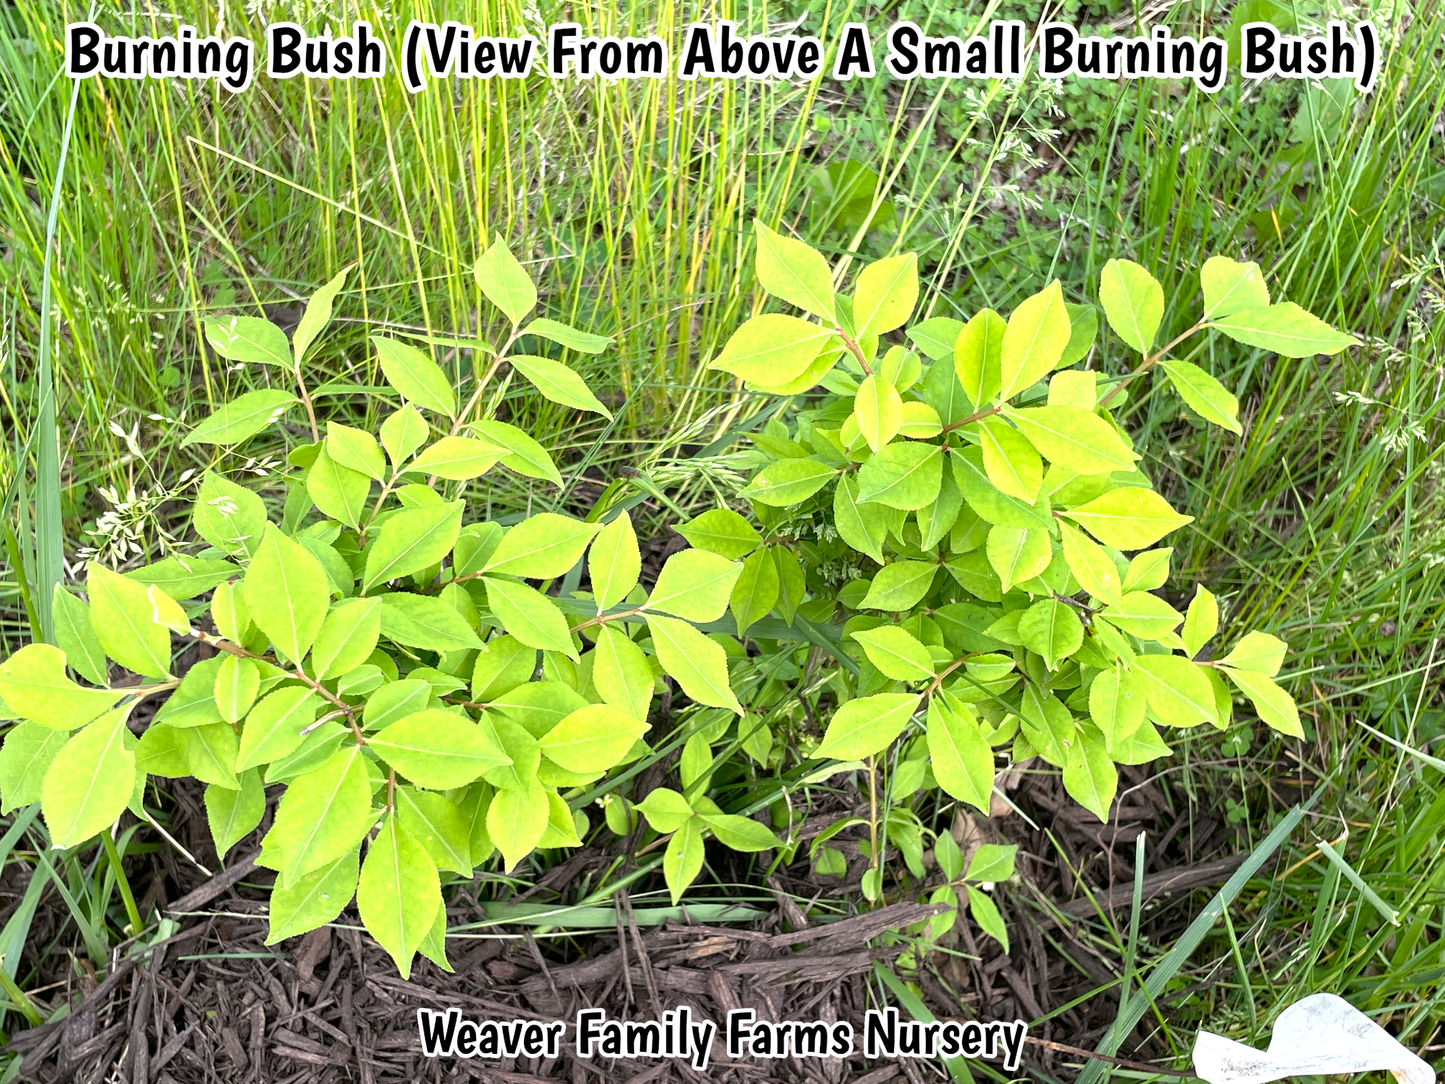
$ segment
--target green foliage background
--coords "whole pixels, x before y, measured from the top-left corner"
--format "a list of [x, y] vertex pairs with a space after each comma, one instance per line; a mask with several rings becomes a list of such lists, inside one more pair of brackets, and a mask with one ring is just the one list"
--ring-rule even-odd
[[[64, 470], [52, 479], [32, 426], [44, 395], [37, 366], [47, 215], [70, 105], [58, 68], [59, 29], [81, 6], [23, 1], [0, 11], [0, 194], [5, 446], [0, 451], [8, 559], [0, 571], [9, 649], [29, 638], [19, 568], [63, 546], [43, 508], [57, 508], [68, 561], [80, 545], [135, 544], [122, 557], [159, 556], [160, 531], [184, 526], [170, 497], [206, 459], [180, 442], [191, 423], [253, 380], [202, 352], [201, 320], [211, 312], [300, 313], [299, 299], [355, 263], [354, 320], [436, 331], [476, 330], [480, 299], [466, 270], [485, 235], [499, 230], [539, 275], [548, 315], [617, 338], [617, 351], [587, 375], [617, 417], [583, 422], [516, 386], [503, 392], [509, 418], [526, 429], [562, 430], [575, 466], [639, 468], [684, 508], [705, 501], [733, 463], [684, 455], [755, 409], [702, 367], [761, 300], [751, 281], [751, 217], [786, 222], [836, 255], [919, 251], [925, 313], [960, 317], [988, 305], [1005, 312], [1050, 280], [1094, 284], [1106, 258], [1128, 255], [1162, 279], [1166, 338], [1189, 320], [1193, 271], [1215, 251], [1259, 260], [1275, 292], [1365, 339], [1366, 348], [1307, 363], [1284, 363], [1230, 347], [1211, 347], [1207, 367], [1241, 395], [1244, 437], [1224, 436], [1182, 416], [1175, 401], [1147, 394], [1130, 404], [1126, 421], [1165, 495], [1196, 522], [1176, 540], [1180, 582], [1209, 582], [1236, 626], [1266, 628], [1292, 644], [1285, 681], [1300, 701], [1308, 745], [1303, 767], [1247, 722], [1189, 757], [1180, 792], [1201, 805], [1229, 806], [1244, 849], [1271, 827], [1259, 796], [1286, 770], [1320, 798], [1284, 855], [1288, 879], [1258, 883], [1192, 959], [1198, 975], [1225, 974], [1210, 994], [1184, 993], [1175, 1011], [1257, 1039], [1278, 1006], [1315, 989], [1335, 989], [1371, 1011], [1396, 1006], [1399, 1028], [1424, 1040], [1439, 1012], [1440, 929], [1440, 768], [1414, 754], [1445, 733], [1435, 650], [1445, 612], [1445, 513], [1438, 417], [1445, 275], [1439, 250], [1445, 177], [1437, 125], [1445, 95], [1438, 34], [1404, 5], [1355, 5], [1387, 30], [1386, 68], [1370, 98], [1285, 84], [1248, 88], [1232, 78], [1214, 99], [1151, 82], [1043, 87], [961, 89], [944, 83], [762, 88], [740, 83], [486, 84], [410, 98], [394, 81], [319, 90], [299, 80], [227, 100], [189, 89], [108, 85], [79, 94], [55, 231], [53, 297], [61, 319], [54, 383]], [[879, 27], [906, 14], [932, 32], [1016, 10], [844, 4], [829, 12], [829, 26], [857, 17]], [[487, 33], [558, 16], [487, 4], [413, 4], [420, 17], [468, 20]], [[736, 17], [748, 29], [785, 22], [801, 8], [668, 10], [657, 32], [673, 37], [692, 18]], [[372, 381], [361, 329], [348, 339], [344, 325], [319, 362], [334, 380]], [[588, 30], [651, 32], [658, 9], [640, 3], [579, 10]], [[523, 482], [486, 491], [498, 510], [546, 509], [554, 497]], [[261, 17], [382, 16], [367, 6], [260, 4]], [[1152, 16], [1173, 25], [1227, 26], [1230, 10], [1181, 3]], [[1251, 15], [1310, 25], [1326, 12], [1251, 2]], [[1134, 17], [1123, 5], [1087, 5], [1060, 17], [1111, 23]], [[75, 918], [102, 959], [101, 905]], [[370, 427], [364, 402], [338, 398], [336, 418]], [[1381, 919], [1360, 883], [1402, 917], [1400, 930]], [[216, 10], [182, 2], [174, 9], [208, 27]], [[0, 941], [23, 944], [26, 921], [15, 920]], [[1337, 841], [1338, 864], [1312, 845], [1314, 838]]]

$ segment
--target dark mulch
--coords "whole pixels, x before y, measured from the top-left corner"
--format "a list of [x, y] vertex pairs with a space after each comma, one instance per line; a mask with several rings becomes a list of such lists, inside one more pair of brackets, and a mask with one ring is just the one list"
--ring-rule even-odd
[[[604, 1007], [612, 1018], [656, 1018], [661, 1010], [687, 1004], [697, 1017], [722, 1022], [730, 1008], [749, 1007], [768, 1020], [850, 1020], [860, 1032], [863, 1010], [877, 1003], [876, 961], [893, 966], [899, 947], [878, 947], [877, 934], [927, 917], [929, 908], [905, 903], [824, 925], [809, 917], [794, 899], [849, 897], [858, 903], [859, 859], [842, 878], [816, 878], [801, 859], [769, 882], [778, 902], [772, 916], [749, 929], [678, 925], [640, 930], [634, 924], [583, 938], [535, 939], [524, 932], [448, 940], [454, 975], [419, 958], [409, 981], [401, 980], [387, 955], [349, 923], [265, 947], [265, 885], [273, 875], [242, 860], [212, 879], [164, 846], [156, 854], [127, 859], [133, 883], [180, 922], [180, 932], [154, 948], [120, 955], [98, 983], [78, 944], [54, 951], [39, 966], [44, 981], [58, 985], [37, 997], [45, 1006], [72, 1005], [67, 1020], [14, 1034], [10, 1049], [25, 1055], [22, 1078], [52, 1084], [346, 1081], [373, 1082], [478, 1078], [490, 1081], [784, 1081], [828, 1084], [942, 1079], [939, 1062], [869, 1064], [817, 1059], [727, 1062], [720, 1042], [705, 1074], [680, 1061], [577, 1060], [569, 1044], [558, 1061], [427, 1059], [420, 1054], [416, 1009], [456, 1006], [469, 1018], [573, 1019], [581, 1007]], [[998, 889], [1014, 937], [1010, 955], [961, 920], [945, 940], [957, 954], [935, 953], [910, 977], [939, 1016], [1031, 1021], [1115, 980], [1122, 964], [1107, 942], [1071, 919], [1054, 920], [1043, 900], [1067, 913], [1097, 915], [1075, 886], [1082, 883], [1120, 910], [1111, 920], [1126, 922], [1136, 834], [1150, 832], [1145, 932], [1156, 943], [1177, 936], [1198, 908], [1190, 889], [1221, 882], [1237, 862], [1228, 855], [1234, 830], [1195, 807], [1171, 813], [1167, 781], [1130, 768], [1113, 822], [1105, 828], [1065, 799], [1056, 775], [1018, 776], [1010, 798], [1039, 828], [1000, 804], [992, 818], [957, 817], [953, 830], [965, 847], [990, 839], [1020, 843], [1021, 890]], [[1112, 990], [1063, 1012], [1032, 1032], [1030, 1039], [1091, 1049], [1113, 1019], [1118, 999]], [[197, 795], [183, 784], [175, 790], [174, 830], [202, 861], [212, 861]], [[576, 855], [530, 899], [565, 901], [582, 872], [610, 858], [594, 850]], [[1077, 1072], [1078, 1056], [1034, 1043], [1025, 1062], [1038, 1077], [1069, 1080]], [[51, 897], [42, 904], [22, 975], [59, 927], [65, 906]], [[1139, 1033], [1125, 1049], [1131, 1059], [1163, 1058], [1167, 1052]], [[462, 893], [448, 912], [453, 928], [483, 917]], [[805, 831], [818, 832], [841, 811], [811, 817]], [[19, 901], [24, 882], [0, 884], [4, 899]], [[254, 851], [255, 836], [233, 853]]]

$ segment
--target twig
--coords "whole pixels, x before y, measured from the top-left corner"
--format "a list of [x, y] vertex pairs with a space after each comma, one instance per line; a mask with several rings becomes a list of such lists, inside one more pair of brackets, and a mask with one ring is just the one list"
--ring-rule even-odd
[[1026, 1035], [1025, 1042], [1059, 1052], [1101, 1061], [1117, 1066], [1158, 1075], [1194, 1079], [1196, 1074], [1184, 1071], [1162, 1068], [1145, 1063], [1123, 1059], [1086, 1049]]

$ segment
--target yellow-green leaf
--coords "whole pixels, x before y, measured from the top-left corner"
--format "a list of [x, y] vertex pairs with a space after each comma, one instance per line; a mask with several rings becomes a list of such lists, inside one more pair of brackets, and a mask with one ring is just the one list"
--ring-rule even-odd
[[760, 284], [770, 293], [831, 323], [835, 321], [832, 275], [824, 257], [805, 243], [779, 234], [759, 220], [755, 220], [757, 245], [756, 272]]
[[1146, 355], [1152, 346], [1163, 316], [1163, 287], [1140, 265], [1128, 260], [1110, 259], [1101, 272], [1099, 299], [1111, 327], [1135, 350]]
[[135, 788], [135, 754], [124, 746], [128, 736], [125, 720], [129, 713], [128, 707], [103, 715], [74, 735], [56, 755], [44, 777], [41, 800], [42, 812], [53, 846], [69, 848], [82, 843], [111, 826], [125, 809]]
[[1137, 487], [1124, 487], [1104, 493], [1099, 497], [1062, 514], [1078, 523], [1104, 544], [1123, 550], [1141, 549], [1152, 544], [1177, 528], [1193, 521], [1193, 517], [1178, 514], [1157, 492]]
[[827, 757], [845, 760], [855, 760], [876, 754], [888, 746], [903, 730], [923, 699], [917, 694], [882, 693], [850, 700], [837, 709], [829, 723], [823, 741], [813, 754], [815, 758]]
[[1057, 365], [1070, 338], [1070, 321], [1063, 302], [1060, 283], [1056, 280], [1042, 291], [1023, 301], [1012, 314], [1002, 337], [1000, 360], [1002, 395], [1006, 400], [1030, 386]]

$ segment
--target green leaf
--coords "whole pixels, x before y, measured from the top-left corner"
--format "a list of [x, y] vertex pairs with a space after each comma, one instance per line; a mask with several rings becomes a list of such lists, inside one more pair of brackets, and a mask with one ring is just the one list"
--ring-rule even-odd
[[1058, 362], [1060, 368], [1074, 364], [1087, 356], [1097, 337], [1098, 327], [1098, 312], [1094, 306], [1086, 304], [1079, 305], [1066, 303], [1065, 308], [1071, 324], [1070, 337]]
[[1113, 490], [1062, 514], [1080, 524], [1102, 543], [1123, 550], [1135, 550], [1149, 546], [1177, 528], [1193, 521], [1193, 517], [1177, 514], [1162, 496], [1151, 490], [1129, 486]]
[[1130, 765], [1148, 764], [1160, 758], [1172, 755], [1172, 750], [1162, 739], [1153, 724], [1146, 719], [1134, 734], [1122, 740], [1110, 748], [1110, 754], [1116, 763]]
[[947, 317], [933, 317], [914, 325], [907, 330], [906, 335], [919, 351], [931, 360], [948, 362], [954, 359], [956, 342], [965, 325], [961, 321]]
[[520, 333], [536, 335], [578, 352], [590, 354], [600, 354], [613, 342], [611, 338], [586, 332], [547, 318], [539, 317], [530, 322]]
[[881, 547], [887, 533], [887, 526], [881, 509], [873, 505], [858, 505], [856, 501], [857, 481], [845, 475], [836, 486], [834, 501], [834, 522], [840, 536], [844, 542], [854, 549], [866, 553], [881, 565], [885, 561]]
[[352, 899], [357, 887], [359, 867], [359, 848], [354, 847], [341, 857], [305, 875], [289, 888], [278, 882], [272, 891], [269, 907], [269, 927], [266, 945], [275, 944], [282, 940], [308, 932], [336, 919]]
[[749, 319], [732, 334], [721, 353], [706, 367], [732, 373], [750, 384], [765, 387], [787, 385], [808, 372], [830, 341], [836, 341], [836, 332], [831, 328], [784, 314], [766, 314]]
[[1108, 748], [1112, 750], [1128, 740], [1144, 723], [1146, 706], [1146, 691], [1142, 680], [1133, 670], [1125, 669], [1122, 664], [1116, 664], [1114, 668], [1098, 674], [1089, 688], [1089, 714], [1104, 736]]
[[682, 895], [701, 870], [705, 854], [700, 818], [690, 815], [671, 837], [664, 852], [663, 867], [665, 881], [669, 889], [672, 904], [676, 906]]
[[13, 811], [41, 800], [43, 782], [50, 766], [69, 739], [66, 733], [38, 723], [25, 721], [17, 724], [6, 733], [0, 752], [0, 815], [8, 815]]
[[605, 704], [591, 704], [570, 713], [540, 739], [542, 754], [562, 768], [579, 773], [603, 772], [621, 761], [647, 728], [648, 724]]
[[897, 435], [902, 421], [902, 401], [896, 388], [892, 383], [876, 374], [866, 376], [855, 395], [855, 414], [859, 429], [872, 451], [877, 452]]
[[437, 790], [447, 790], [467, 785], [492, 769], [510, 764], [512, 759], [493, 743], [484, 729], [445, 710], [434, 708], [415, 713], [385, 727], [368, 740], [369, 747], [410, 781], [420, 787]]
[[588, 557], [589, 578], [599, 614], [622, 600], [638, 583], [641, 567], [640, 553], [635, 533], [628, 512], [624, 510], [597, 532]]
[[417, 949], [432, 927], [438, 908], [443, 906], [437, 869], [424, 847], [401, 829], [395, 816], [385, 817], [362, 865], [356, 892], [358, 911], [369, 934], [391, 955], [404, 981], [409, 978], [412, 961]]
[[224, 721], [233, 725], [239, 722], [251, 708], [259, 688], [260, 676], [258, 667], [251, 660], [232, 655], [225, 655], [217, 674], [215, 694], [217, 705]]
[[349, 743], [332, 754], [320, 766], [293, 779], [279, 803], [272, 827], [265, 837], [265, 846], [279, 855], [282, 887], [295, 887], [299, 879], [314, 870], [330, 864], [358, 846], [368, 826], [371, 807], [371, 790], [364, 759], [358, 746]]
[[474, 868], [471, 858], [469, 824], [456, 804], [442, 795], [406, 786], [396, 788], [396, 810], [400, 827], [423, 847], [437, 867], [470, 876]]
[[1094, 370], [1063, 370], [1056, 373], [1049, 381], [1048, 406], [1072, 406], [1091, 413], [1096, 409], [1097, 395], [1098, 372]]
[[683, 786], [688, 788], [708, 774], [713, 766], [714, 760], [707, 733], [699, 732], [690, 736], [684, 745], [679, 763], [679, 772]]
[[1163, 316], [1163, 288], [1141, 265], [1127, 260], [1111, 259], [1104, 265], [1100, 281], [1099, 299], [1111, 327], [1133, 348], [1146, 355], [1152, 346]]
[[329, 581], [321, 564], [302, 546], [268, 524], [263, 541], [251, 563], [244, 582], [246, 602], [253, 622], [290, 661], [299, 663], [310, 648], [328, 612], [330, 597]]
[[1182, 634], [1187, 653], [1192, 657], [1198, 654], [1203, 647], [1218, 632], [1219, 618], [1219, 609], [1217, 599], [1211, 593], [1201, 586], [1197, 586], [1195, 595], [1191, 601], [1186, 614]]
[[309, 300], [293, 335], [293, 352], [295, 363], [299, 367], [309, 348], [331, 319], [334, 301], [346, 281], [347, 270], [342, 270], [315, 292]]
[[1047, 530], [1054, 521], [1047, 512], [1002, 493], [986, 476], [983, 466], [981, 449], [969, 446], [951, 455], [954, 479], [970, 509], [986, 523], [1013, 528], [1033, 528]]
[[661, 835], [677, 831], [693, 814], [693, 810], [681, 793], [665, 788], [658, 787], [650, 791], [642, 801], [636, 804], [635, 809], [645, 816], [650, 827]]
[[52, 592], [52, 608], [57, 646], [62, 650], [69, 665], [93, 684], [108, 685], [108, 663], [92, 624], [88, 605], [57, 583]]
[[197, 533], [210, 544], [234, 556], [254, 553], [260, 542], [267, 520], [265, 506], [256, 494], [209, 470], [203, 477], [202, 484], [193, 507], [193, 524]]
[[214, 697], [215, 678], [221, 663], [219, 656], [197, 662], [182, 678], [179, 686], [157, 711], [156, 720], [180, 727], [198, 726], [222, 721]]
[[714, 508], [674, 529], [694, 547], [728, 558], [740, 558], [751, 552], [761, 544], [761, 536], [745, 518], [728, 508]]
[[747, 853], [756, 853], [780, 847], [780, 842], [764, 825], [749, 817], [725, 814], [709, 815], [701, 815], [702, 822], [711, 830], [717, 839], [732, 850]]
[[1117, 770], [1100, 739], [1091, 739], [1082, 735], [1066, 751], [1063, 769], [1063, 781], [1066, 792], [1103, 823], [1107, 823], [1109, 810], [1117, 791], [1118, 777]]
[[481, 642], [471, 622], [446, 600], [440, 598], [406, 593], [390, 593], [380, 597], [379, 636], [403, 645], [441, 652], [467, 650], [482, 647]]
[[378, 598], [349, 600], [331, 609], [319, 629], [312, 651], [312, 666], [317, 680], [328, 680], [349, 672], [365, 662], [375, 648], [380, 634], [381, 603]]
[[758, 280], [766, 291], [831, 323], [836, 321], [831, 270], [822, 255], [805, 243], [779, 234], [759, 220], [755, 220], [757, 251], [755, 267]]
[[147, 586], [157, 586], [173, 599], [179, 600], [192, 598], [208, 590], [218, 587], [242, 570], [230, 561], [181, 555], [175, 555], [125, 573], [126, 578]]
[[511, 527], [504, 535], [483, 570], [490, 573], [542, 579], [563, 575], [577, 564], [590, 541], [602, 529], [600, 524], [585, 522], [553, 513], [539, 513]]
[[940, 435], [942, 429], [942, 420], [937, 411], [931, 406], [922, 402], [910, 401], [902, 404], [899, 434], [910, 439], [926, 439]]
[[954, 351], [956, 375], [968, 398], [975, 407], [981, 407], [998, 396], [1002, 385], [1002, 347], [1007, 324], [999, 314], [990, 309], [983, 309], [973, 316], [959, 334]]
[[536, 649], [525, 645], [510, 635], [492, 638], [477, 656], [472, 677], [472, 698], [477, 701], [487, 702], [530, 680], [536, 668]]
[[87, 565], [87, 589], [90, 599], [91, 622], [101, 647], [110, 658], [136, 673], [161, 679], [170, 678], [171, 638], [169, 629], [156, 621], [156, 609], [146, 587], [106, 569], [94, 562]]
[[826, 342], [812, 362], [811, 361], [799, 376], [780, 384], [766, 385], [759, 383], [751, 383], [753, 388], [771, 395], [795, 395], [808, 390], [819, 384], [832, 370], [845, 350], [841, 342], [836, 336]]
[[822, 743], [812, 755], [816, 758], [830, 757], [843, 760], [855, 760], [876, 754], [885, 748], [899, 735], [915, 713], [922, 699], [918, 694], [882, 693], [849, 700], [836, 711], [829, 723]]
[[1149, 708], [1157, 720], [1171, 726], [1185, 728], [1211, 721], [1215, 712], [1214, 694], [1202, 668], [1181, 656], [1149, 654], [1136, 657], [1132, 668], [1144, 690]]
[[195, 427], [181, 443], [182, 447], [197, 444], [233, 445], [242, 442], [279, 419], [298, 399], [288, 392], [273, 390], [258, 390], [240, 395], [212, 413]]
[[1112, 426], [1097, 414], [1075, 406], [1052, 405], [1019, 410], [1010, 408], [1004, 414], [1017, 425], [1019, 431], [1045, 458], [1077, 474], [1099, 474], [1118, 470], [1131, 472], [1140, 456], [1127, 446]]
[[909, 611], [926, 596], [939, 566], [933, 563], [905, 560], [897, 560], [883, 567], [874, 578], [864, 598], [858, 605], [860, 609], [874, 609], [896, 612]]
[[101, 716], [74, 735], [56, 755], [45, 774], [41, 790], [42, 812], [53, 846], [69, 848], [84, 842], [111, 826], [125, 809], [135, 788], [135, 754], [126, 748], [125, 740], [129, 735], [125, 722], [130, 710], [126, 707]]
[[289, 686], [268, 694], [251, 710], [242, 729], [235, 767], [240, 773], [254, 766], [278, 761], [295, 751], [302, 743], [305, 731], [312, 725], [323, 704], [322, 699], [305, 686]]
[[1026, 685], [1021, 704], [1021, 728], [1024, 736], [1047, 762], [1057, 767], [1063, 767], [1067, 749], [1074, 744], [1077, 737], [1077, 724], [1069, 709], [1055, 696], [1041, 690], [1039, 686], [1031, 682]]
[[916, 304], [918, 293], [917, 254], [908, 253], [879, 260], [864, 268], [857, 276], [853, 305], [854, 324], [859, 338], [886, 333], [903, 325], [911, 314]]
[[484, 438], [511, 450], [500, 459], [503, 465], [524, 476], [548, 480], [561, 487], [563, 483], [560, 473], [547, 452], [540, 444], [519, 429], [506, 423], [495, 421], [485, 421], [472, 424], [469, 428]]
[[772, 551], [767, 548], [759, 548], [742, 563], [741, 572], [732, 588], [729, 604], [734, 616], [739, 637], [745, 635], [750, 626], [770, 613], [778, 601], [781, 593], [781, 579], [777, 562]]
[[387, 417], [380, 427], [381, 442], [389, 455], [395, 471], [426, 441], [430, 428], [418, 410], [407, 403]]
[[929, 505], [937, 498], [941, 484], [943, 453], [940, 446], [904, 441], [891, 444], [865, 462], [858, 473], [859, 492], [857, 498], [858, 503], [876, 502], [896, 509], [915, 510]]
[[1244, 309], [1260, 308], [1270, 305], [1269, 291], [1258, 263], [1237, 261], [1221, 256], [1214, 256], [1207, 260], [1201, 269], [1200, 275], [1204, 298], [1204, 319], [1225, 318]]
[[645, 655], [639, 647], [623, 633], [613, 628], [604, 626], [597, 637], [592, 674], [593, 684], [602, 700], [639, 720], [646, 719], [653, 691], [654, 675]]
[[407, 400], [416, 406], [455, 418], [457, 408], [455, 395], [450, 381], [440, 367], [426, 354], [414, 347], [379, 335], [371, 335], [371, 339], [377, 350], [379, 364], [388, 383]]
[[[1277, 675], [1287, 650], [1287, 643], [1277, 637], [1256, 631], [1251, 631], [1241, 638], [1232, 650], [1219, 662], [1224, 666], [1263, 674], [1270, 677]], [[6, 694], [5, 698], [14, 705], [14, 700]]]
[[1107, 608], [1101, 616], [1117, 628], [1146, 640], [1160, 640], [1169, 636], [1183, 620], [1183, 616], [1165, 601], [1157, 596], [1146, 592], [1130, 592], [1123, 595], [1118, 604]]
[[739, 492], [739, 496], [770, 506], [781, 507], [799, 503], [811, 496], [837, 475], [834, 467], [816, 458], [788, 458], [775, 461], [756, 474], [748, 486]]
[[1238, 310], [1227, 316], [1214, 319], [1209, 326], [1244, 344], [1272, 351], [1284, 357], [1299, 358], [1321, 354], [1332, 355], [1350, 346], [1359, 345], [1359, 340], [1337, 331], [1291, 301], [1278, 304]]
[[970, 915], [984, 933], [998, 941], [1002, 945], [1005, 956], [1009, 953], [1009, 942], [1005, 924], [994, 901], [982, 889], [972, 886], [967, 886]]
[[537, 291], [531, 278], [509, 249], [499, 234], [494, 234], [492, 241], [474, 265], [474, 277], [483, 294], [506, 315], [513, 325], [519, 325], [537, 305]]
[[240, 788], [235, 790], [211, 784], [206, 787], [204, 799], [211, 834], [218, 856], [223, 859], [230, 849], [259, 825], [265, 810], [265, 795], [258, 771], [252, 770], [239, 774]]
[[1273, 729], [1285, 735], [1301, 739], [1305, 737], [1294, 700], [1285, 690], [1264, 674], [1249, 670], [1238, 670], [1227, 667], [1220, 667], [1229, 678], [1248, 698], [1254, 706], [1260, 719]]
[[1006, 882], [1014, 876], [1018, 845], [979, 844], [971, 857], [965, 875], [965, 879], [976, 884]]
[[216, 723], [178, 730], [175, 741], [184, 748], [188, 773], [203, 782], [231, 789], [239, 789], [240, 784], [235, 768], [238, 758], [238, 738], [232, 727], [224, 723]]
[[323, 514], [354, 528], [358, 527], [367, 505], [370, 492], [370, 480], [365, 474], [340, 465], [330, 455], [324, 444], [306, 477], [307, 492], [312, 501]]
[[1042, 464], [1038, 453], [1028, 439], [1017, 430], [997, 418], [990, 418], [978, 423], [985, 471], [990, 480], [1001, 492], [1032, 505], [1036, 499], [1043, 475]]
[[487, 831], [491, 841], [504, 857], [504, 871], [510, 872], [518, 862], [534, 849], [546, 830], [549, 817], [549, 804], [546, 791], [534, 778], [525, 789], [502, 789], [495, 794], [487, 811]]
[[1046, 598], [1034, 603], [1019, 620], [1018, 631], [1025, 647], [1041, 656], [1049, 670], [1056, 669], [1060, 661], [1067, 658], [1081, 647], [1083, 640], [1083, 626], [1076, 612], [1070, 607], [1053, 599]]
[[207, 342], [220, 356], [233, 361], [280, 365], [287, 368], [291, 367], [291, 351], [284, 332], [268, 320], [242, 316], [231, 316], [217, 319], [206, 319], [204, 327]]
[[451, 551], [459, 536], [464, 502], [460, 500], [447, 503], [424, 506], [397, 512], [385, 520], [367, 553], [363, 585], [363, 591], [369, 591], [378, 584], [407, 576], [436, 564]]
[[991, 528], [986, 540], [985, 551], [990, 565], [999, 576], [1003, 592], [1007, 593], [1016, 585], [1041, 574], [1048, 566], [1052, 557], [1052, 550], [1047, 532], [1040, 529], [1020, 529], [996, 526]]
[[644, 608], [674, 615], [698, 622], [716, 621], [725, 613], [734, 587], [742, 572], [742, 564], [702, 550], [689, 549], [677, 552], [666, 560]]
[[1201, 368], [1188, 362], [1163, 361], [1159, 364], [1166, 372], [1185, 403], [1204, 419], [1237, 434], [1243, 434], [1238, 418], [1238, 400], [1217, 379]]
[[409, 471], [423, 472], [450, 480], [469, 480], [485, 474], [504, 456], [505, 450], [490, 442], [467, 437], [446, 436], [427, 447], [408, 467]]
[[560, 404], [600, 414], [610, 421], [613, 416], [610, 410], [597, 399], [581, 376], [563, 363], [537, 356], [509, 355], [507, 359], [545, 398]]
[[385, 684], [371, 696], [364, 706], [364, 725], [367, 730], [377, 730], [423, 710], [432, 700], [432, 688], [431, 683], [418, 679], [404, 679]]
[[1218, 667], [1204, 667], [1204, 673], [1214, 693], [1215, 705], [1215, 715], [1210, 721], [1215, 728], [1221, 731], [1227, 730], [1232, 720], [1233, 710], [1232, 697]]
[[658, 661], [665, 673], [677, 680], [684, 693], [698, 703], [729, 709], [740, 715], [744, 714], [729, 685], [726, 653], [720, 644], [712, 640], [684, 621], [651, 614], [647, 617]]
[[1122, 599], [1118, 568], [1103, 548], [1068, 523], [1060, 521], [1063, 554], [1068, 567], [1081, 586], [1093, 597], [1111, 604], [1116, 604]]
[[989, 814], [995, 771], [992, 749], [982, 735], [977, 722], [967, 705], [959, 705], [964, 710], [955, 712], [944, 704], [941, 697], [935, 695], [930, 701], [927, 720], [927, 744], [932, 769], [940, 787], [953, 798], [971, 804], [985, 815]]
[[880, 672], [891, 679], [905, 681], [931, 680], [934, 676], [934, 666], [928, 649], [911, 634], [899, 626], [885, 625], [874, 629], [854, 631], [853, 636], [862, 646], [867, 657]]
[[534, 648], [559, 651], [575, 661], [578, 657], [566, 620], [553, 602], [539, 592], [523, 584], [489, 577], [484, 579], [490, 610], [502, 623], [505, 630], [523, 644]]
[[1151, 591], [1163, 586], [1168, 579], [1170, 560], [1173, 551], [1172, 547], [1140, 553], [1130, 560], [1122, 585], [1124, 591], [1145, 590]]
[[1030, 386], [1058, 364], [1071, 333], [1070, 321], [1064, 306], [1060, 284], [1056, 279], [1045, 289], [1022, 302], [1012, 313], [1002, 338], [1000, 360], [1002, 398], [1007, 399]]

